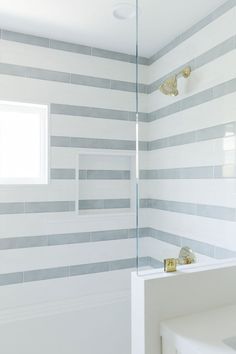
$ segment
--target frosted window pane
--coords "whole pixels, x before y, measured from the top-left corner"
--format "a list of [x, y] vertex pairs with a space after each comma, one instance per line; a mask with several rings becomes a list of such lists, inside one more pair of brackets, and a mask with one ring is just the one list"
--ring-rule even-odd
[[0, 102], [0, 183], [46, 183], [47, 179], [47, 106], [34, 105]]

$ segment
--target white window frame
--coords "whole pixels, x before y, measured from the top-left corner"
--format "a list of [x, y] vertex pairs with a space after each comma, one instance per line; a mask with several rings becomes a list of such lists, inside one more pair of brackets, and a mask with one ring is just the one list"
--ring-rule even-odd
[[36, 178], [28, 177], [16, 178], [14, 177], [4, 178], [0, 176], [0, 185], [37, 185], [49, 184], [49, 108], [48, 104], [36, 104], [20, 102], [10, 101], [4, 101], [0, 100], [0, 113], [1, 115], [2, 104], [4, 107], [4, 111], [15, 111], [15, 105], [21, 114], [25, 112], [30, 113], [35, 113], [40, 114], [40, 172], [40, 176]]

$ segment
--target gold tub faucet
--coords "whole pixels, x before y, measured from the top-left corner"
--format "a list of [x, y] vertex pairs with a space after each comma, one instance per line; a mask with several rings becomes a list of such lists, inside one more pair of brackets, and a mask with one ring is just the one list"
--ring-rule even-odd
[[197, 260], [196, 257], [195, 253], [188, 247], [182, 247], [180, 251], [179, 256], [176, 260], [176, 258], [169, 258], [164, 260], [164, 271], [167, 272], [175, 272], [177, 269], [177, 265], [184, 265], [196, 263]]

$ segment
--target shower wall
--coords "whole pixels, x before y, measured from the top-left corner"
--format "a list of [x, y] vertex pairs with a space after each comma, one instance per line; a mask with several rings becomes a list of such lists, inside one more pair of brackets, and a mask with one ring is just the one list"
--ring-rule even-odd
[[[179, 36], [151, 58], [149, 65], [148, 107], [149, 115], [148, 152], [143, 160], [141, 157], [141, 205], [143, 209], [140, 214], [145, 240], [140, 241], [140, 254], [148, 252], [150, 258], [161, 261], [170, 256], [177, 257], [180, 246], [190, 246], [198, 255], [199, 261], [210, 261], [214, 259], [236, 257], [235, 225], [236, 219], [236, 149], [235, 145], [236, 123], [236, 71], [235, 67], [236, 57], [236, 1], [227, 1], [226, 3], [187, 31]], [[158, 89], [161, 82], [166, 78], [181, 70], [185, 65], [191, 65], [192, 73], [189, 79], [179, 78], [178, 83], [179, 95], [175, 97], [165, 96]]]
[[[22, 186], [0, 186], [0, 308], [2, 329], [0, 337], [9, 353], [29, 353], [42, 352], [42, 347], [34, 348], [40, 331], [46, 351], [61, 353], [71, 340], [77, 343], [70, 350], [70, 354], [81, 352], [90, 354], [98, 351], [109, 354], [130, 353], [130, 271], [135, 268], [135, 217], [134, 206], [135, 116], [135, 57], [128, 55], [2, 30], [0, 44], [0, 99], [4, 100], [48, 104], [50, 109], [50, 180], [48, 185]], [[59, 315], [62, 322], [57, 341], [53, 340], [58, 321]], [[84, 336], [94, 330], [93, 340], [85, 340]], [[147, 60], [140, 58], [145, 76]], [[27, 331], [21, 332], [21, 328], [32, 328], [29, 341]], [[78, 314], [73, 320], [67, 313], [71, 311]], [[47, 320], [36, 320], [45, 315]], [[141, 105], [145, 106], [144, 93]], [[71, 328], [76, 328], [75, 334]]]

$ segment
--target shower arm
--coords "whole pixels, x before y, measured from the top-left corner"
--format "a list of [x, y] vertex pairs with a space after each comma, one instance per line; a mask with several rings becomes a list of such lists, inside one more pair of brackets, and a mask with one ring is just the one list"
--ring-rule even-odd
[[182, 77], [187, 78], [189, 77], [191, 73], [191, 69], [190, 66], [188, 66], [186, 67], [176, 74], [176, 77]]

